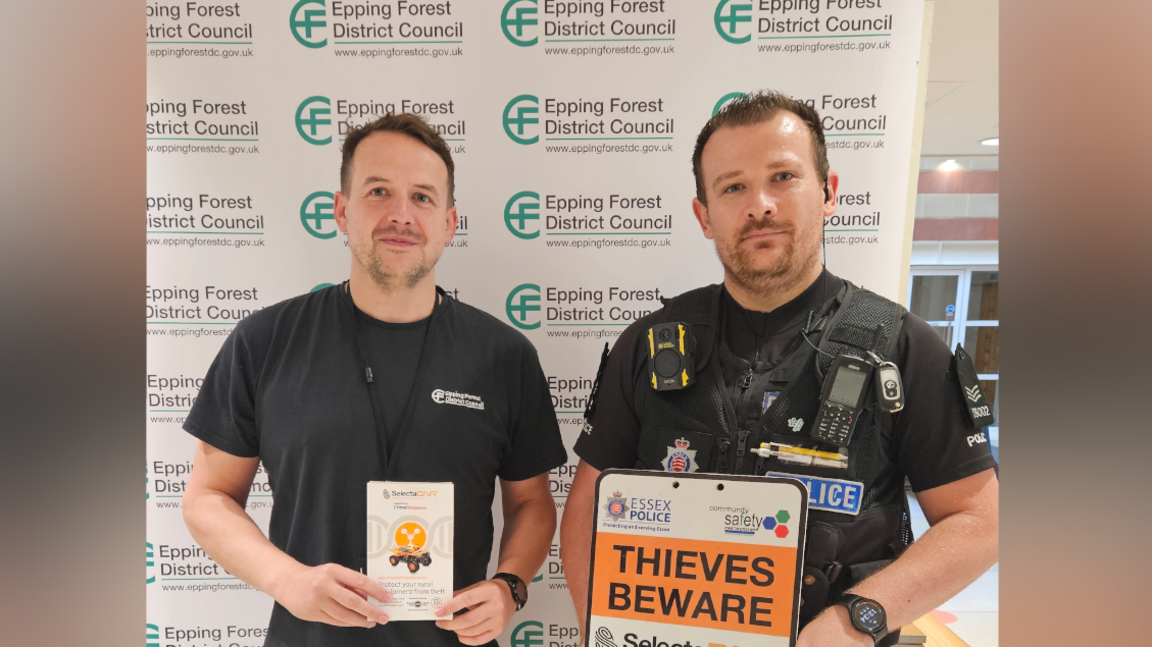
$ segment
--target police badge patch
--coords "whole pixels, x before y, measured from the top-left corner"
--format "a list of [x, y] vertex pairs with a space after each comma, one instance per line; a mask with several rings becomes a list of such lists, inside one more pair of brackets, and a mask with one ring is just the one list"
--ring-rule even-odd
[[608, 497], [605, 506], [605, 511], [612, 519], [617, 520], [623, 517], [627, 511], [628, 507], [621, 492], [615, 492]]
[[665, 471], [676, 472], [692, 472], [697, 471], [699, 466], [695, 459], [697, 450], [689, 449], [690, 442], [683, 438], [675, 440], [675, 447], [668, 447], [668, 453], [665, 459], [662, 461]]

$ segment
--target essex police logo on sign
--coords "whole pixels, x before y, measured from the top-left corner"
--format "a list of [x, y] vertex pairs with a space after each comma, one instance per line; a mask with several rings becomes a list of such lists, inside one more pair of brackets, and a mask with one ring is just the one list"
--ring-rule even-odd
[[863, 483], [836, 479], [814, 477], [774, 472], [768, 472], [765, 476], [781, 478], [790, 478], [802, 481], [809, 491], [808, 508], [854, 515], [859, 514], [863, 491]]
[[627, 513], [628, 507], [622, 493], [617, 491], [607, 498], [607, 502], [605, 506], [605, 510], [611, 519], [620, 519]]

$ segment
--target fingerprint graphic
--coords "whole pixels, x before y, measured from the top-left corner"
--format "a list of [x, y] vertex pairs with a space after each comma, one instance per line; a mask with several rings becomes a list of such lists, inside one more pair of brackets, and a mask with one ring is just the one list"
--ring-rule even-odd
[[602, 626], [596, 630], [595, 639], [596, 647], [617, 647], [614, 642], [612, 633], [607, 628]]

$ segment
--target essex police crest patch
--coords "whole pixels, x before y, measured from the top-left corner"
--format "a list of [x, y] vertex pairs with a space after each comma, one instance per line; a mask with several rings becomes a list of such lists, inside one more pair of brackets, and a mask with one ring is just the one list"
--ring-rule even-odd
[[607, 500], [605, 507], [606, 512], [612, 519], [617, 520], [624, 516], [628, 509], [628, 507], [621, 492], [614, 492]]
[[668, 447], [668, 453], [665, 459], [662, 461], [665, 471], [676, 472], [693, 472], [698, 470], [698, 465], [695, 459], [697, 450], [689, 449], [690, 442], [682, 438], [675, 440], [675, 447]]

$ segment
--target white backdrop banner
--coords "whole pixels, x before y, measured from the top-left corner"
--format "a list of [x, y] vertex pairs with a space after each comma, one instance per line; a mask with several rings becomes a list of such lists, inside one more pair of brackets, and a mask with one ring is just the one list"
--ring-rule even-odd
[[[549, 476], [560, 516], [578, 459], [572, 451], [601, 350], [631, 322], [660, 307], [659, 298], [722, 279], [721, 268], [692, 214], [691, 152], [701, 126], [721, 105], [743, 92], [770, 87], [812, 104], [823, 117], [831, 164], [841, 177], [838, 211], [825, 222], [828, 269], [894, 299], [900, 282], [924, 1], [920, 0], [266, 0], [184, 2], [147, 2], [147, 446], [147, 645], [245, 647], [262, 645], [272, 600], [223, 571], [191, 538], [181, 518], [181, 497], [190, 469], [195, 440], [180, 429], [213, 357], [238, 320], [265, 306], [346, 279], [351, 258], [331, 212], [346, 128], [394, 111], [423, 114], [446, 137], [456, 162], [460, 231], [438, 265], [437, 282], [456, 298], [491, 313], [526, 334], [539, 352], [571, 459]], [[557, 538], [531, 589], [531, 602], [498, 640], [511, 647], [570, 647], [582, 643], [563, 574]], [[247, 511], [266, 530], [273, 495], [262, 472], [254, 484]]]

